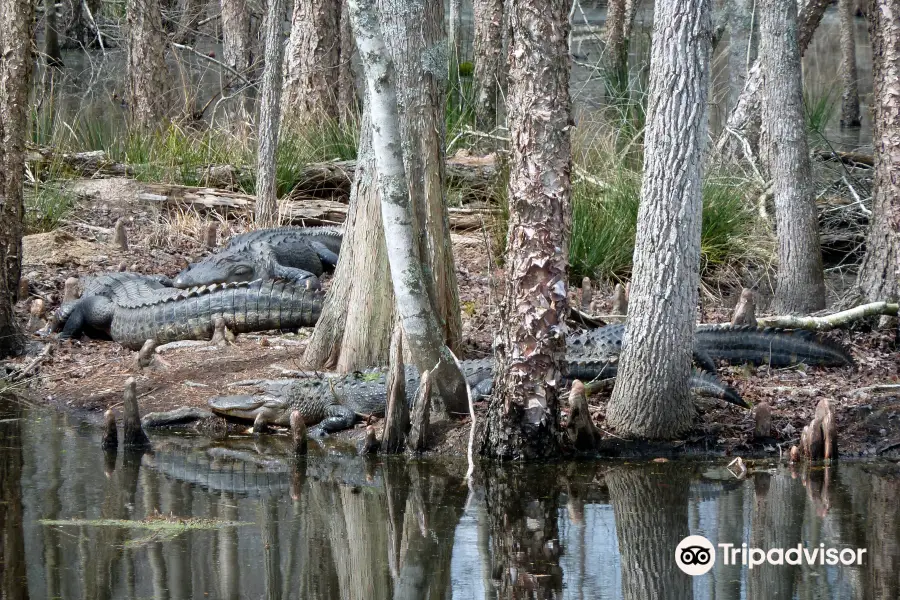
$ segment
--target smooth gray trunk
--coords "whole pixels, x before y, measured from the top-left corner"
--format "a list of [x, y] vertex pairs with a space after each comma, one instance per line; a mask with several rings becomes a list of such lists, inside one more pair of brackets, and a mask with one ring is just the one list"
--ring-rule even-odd
[[621, 434], [653, 438], [672, 438], [690, 428], [694, 411], [689, 386], [698, 291], [702, 198], [702, 164], [708, 124], [711, 30], [710, 0], [662, 0], [655, 5], [654, 32], [666, 31], [667, 35], [654, 35], [652, 46], [643, 176], [627, 324], [617, 380], [608, 406], [607, 421]]
[[851, 0], [839, 0], [839, 7], [841, 30], [841, 51], [842, 55], [841, 72], [843, 88], [842, 92], [841, 115], [840, 122], [842, 127], [855, 127], [860, 125], [860, 103], [858, 89], [858, 80], [856, 54], [855, 27], [855, 2]]
[[797, 11], [795, 0], [764, 0], [760, 5], [760, 63], [763, 75], [762, 119], [766, 126], [761, 143], [762, 162], [773, 181], [777, 231], [779, 244], [778, 256], [779, 261], [773, 310], [783, 314], [805, 314], [824, 308], [826, 296], [823, 267], [803, 105], [800, 53], [797, 38]]
[[554, 455], [559, 449], [559, 398], [564, 370], [568, 275], [568, 251], [571, 228], [571, 159], [569, 75], [570, 67], [568, 44], [570, 2], [566, 0], [525, 0], [512, 3], [509, 18], [509, 84], [507, 112], [511, 140], [508, 189], [509, 219], [507, 238], [506, 285], [500, 311], [501, 326], [496, 345], [496, 368], [494, 386], [481, 443], [481, 454], [504, 459], [527, 459]]
[[280, 103], [284, 44], [282, 28], [284, 8], [283, 0], [268, 0], [268, 8], [264, 27], [265, 35], [265, 60], [259, 104], [258, 142], [255, 227], [272, 227], [278, 222], [277, 186], [276, 175], [276, 154], [280, 124]]

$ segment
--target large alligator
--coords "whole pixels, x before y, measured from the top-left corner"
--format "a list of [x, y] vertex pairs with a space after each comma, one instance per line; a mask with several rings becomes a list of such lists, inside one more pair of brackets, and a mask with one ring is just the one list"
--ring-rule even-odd
[[263, 279], [282, 278], [306, 283], [315, 288], [318, 284], [318, 277], [327, 270], [333, 270], [337, 262], [343, 234], [339, 229], [328, 227], [282, 227], [255, 230], [234, 237], [218, 252], [184, 269], [174, 280], [174, 286], [180, 288]]
[[[220, 416], [243, 420], [255, 420], [287, 427], [292, 410], [299, 410], [307, 424], [316, 424], [318, 429], [328, 432], [350, 427], [358, 415], [383, 416], [386, 406], [386, 368], [376, 368], [345, 375], [298, 379], [254, 380], [243, 383], [258, 388], [261, 393], [214, 397], [208, 402], [212, 411]], [[821, 366], [852, 365], [852, 357], [842, 348], [811, 334], [745, 327], [729, 329], [708, 327], [698, 331], [695, 355], [704, 356], [702, 363], [724, 360], [731, 363], [747, 362], [780, 366], [802, 362]], [[569, 336], [567, 340], [567, 367], [569, 379], [593, 380], [615, 377], [624, 326], [614, 325]], [[720, 381], [713, 373], [694, 370], [690, 384], [696, 395], [715, 397], [743, 407], [749, 407], [737, 392]], [[492, 359], [461, 361], [463, 373], [477, 400], [491, 393], [494, 363]], [[413, 367], [406, 367], [406, 400], [412, 405], [418, 384], [418, 371]]]
[[184, 290], [166, 286], [152, 277], [133, 274], [109, 274], [85, 286], [87, 292], [78, 301], [64, 305], [57, 314], [55, 330], [62, 328], [59, 338], [66, 339], [87, 331], [107, 337], [130, 349], [139, 349], [150, 338], [160, 344], [180, 340], [209, 340], [212, 336], [216, 319], [221, 318], [233, 333], [299, 328], [315, 325], [320, 315], [324, 300], [324, 293], [290, 281], [261, 280], [204, 286]]

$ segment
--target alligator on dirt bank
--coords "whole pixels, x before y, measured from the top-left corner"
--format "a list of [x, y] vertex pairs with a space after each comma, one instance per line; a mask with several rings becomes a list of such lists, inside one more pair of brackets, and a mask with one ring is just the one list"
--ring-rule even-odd
[[342, 240], [342, 233], [339, 229], [330, 227], [283, 227], [255, 230], [234, 237], [218, 252], [197, 263], [192, 264], [178, 274], [173, 283], [177, 288], [187, 288], [213, 284], [279, 278], [303, 282], [311, 287], [318, 287], [318, 278], [325, 270], [333, 270], [336, 265]]
[[88, 280], [81, 298], [61, 306], [50, 330], [60, 331], [59, 338], [66, 339], [86, 332], [96, 337], [107, 337], [130, 349], [140, 349], [146, 340], [152, 339], [161, 344], [173, 341], [190, 339], [209, 340], [212, 336], [216, 319], [223, 318], [227, 327], [234, 333], [296, 328], [314, 325], [320, 317], [325, 293], [291, 281], [261, 280], [204, 286], [184, 290], [170, 287], [167, 279], [131, 273], [109, 273]]
[[[287, 427], [291, 411], [299, 410], [307, 425], [316, 424], [319, 430], [329, 432], [351, 427], [358, 415], [383, 416], [386, 408], [386, 368], [376, 368], [345, 375], [298, 379], [254, 380], [244, 384], [259, 388], [260, 394], [213, 397], [208, 403], [213, 412], [223, 417], [244, 420], [259, 420]], [[801, 362], [821, 366], [852, 365], [852, 357], [842, 348], [810, 333], [746, 327], [729, 328], [707, 327], [697, 330], [695, 356], [704, 357], [699, 362], [714, 365], [717, 359], [739, 364], [745, 362], [783, 366]], [[613, 325], [569, 336], [567, 340], [568, 378], [587, 381], [614, 377], [625, 325]], [[724, 384], [711, 372], [695, 370], [690, 381], [695, 395], [719, 398], [745, 408], [749, 407], [736, 391]], [[492, 359], [461, 361], [463, 373], [476, 399], [489, 395], [492, 387], [494, 363]], [[411, 407], [418, 385], [418, 370], [408, 365], [405, 372], [407, 402]]]

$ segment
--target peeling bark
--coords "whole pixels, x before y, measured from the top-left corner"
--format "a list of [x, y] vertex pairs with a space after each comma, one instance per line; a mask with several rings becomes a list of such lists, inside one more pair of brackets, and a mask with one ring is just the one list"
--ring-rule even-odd
[[473, 6], [474, 18], [474, 78], [476, 91], [475, 106], [476, 126], [483, 131], [492, 131], [497, 125], [497, 109], [500, 98], [500, 80], [506, 76], [502, 52], [503, 0], [474, 0]]
[[797, 34], [796, 0], [764, 0], [760, 6], [760, 63], [763, 74], [762, 118], [767, 127], [760, 144], [764, 167], [772, 176], [776, 211], [776, 227], [779, 240], [777, 281], [772, 309], [777, 313], [806, 314], [825, 308], [826, 293], [818, 227], [818, 219], [814, 196], [803, 105], [801, 65]]
[[280, 124], [280, 104], [284, 46], [282, 28], [284, 8], [283, 0], [268, 0], [268, 7], [265, 25], [265, 60], [259, 104], [258, 143], [255, 226], [260, 227], [270, 227], [276, 225], [278, 218], [276, 167], [276, 153]]
[[559, 404], [564, 368], [567, 301], [567, 261], [571, 227], [571, 160], [568, 31], [569, 3], [565, 0], [527, 0], [513, 3], [510, 15], [508, 120], [511, 137], [510, 176], [508, 186], [509, 210], [506, 289], [501, 304], [501, 330], [496, 348], [497, 371], [481, 446], [482, 454], [505, 459], [523, 459], [550, 456], [559, 451]]
[[415, 234], [416, 216], [411, 202], [404, 162], [404, 149], [401, 143], [400, 121], [396, 88], [397, 76], [383, 38], [384, 33], [379, 23], [375, 0], [350, 0], [349, 7], [351, 22], [365, 72], [371, 121], [372, 139], [379, 190], [381, 194], [381, 213], [396, 304], [411, 357], [420, 373], [436, 367], [435, 382], [445, 410], [456, 413], [468, 412], [468, 402], [465, 381], [443, 342], [441, 328], [429, 298], [428, 287], [423, 271], [423, 261]]
[[695, 317], [698, 297], [702, 194], [701, 170], [708, 125], [711, 36], [711, 0], [661, 0], [655, 7], [643, 178], [627, 324], [617, 380], [608, 406], [607, 422], [624, 434], [656, 438], [673, 438], [690, 428], [694, 412], [689, 386]]
[[169, 76], [165, 60], [167, 40], [163, 31], [159, 0], [128, 0], [126, 7], [127, 17], [127, 30], [126, 45], [127, 69], [126, 100], [132, 125], [140, 129], [149, 130], [159, 126], [166, 112], [166, 98], [169, 87]]
[[14, 315], [13, 306], [17, 299], [22, 265], [22, 243], [24, 211], [23, 198], [24, 148], [27, 123], [28, 98], [33, 66], [31, 55], [31, 26], [34, 16], [34, 3], [29, 0], [0, 0], [0, 21], [6, 25], [0, 29], [0, 356], [16, 355], [24, 351], [25, 340]]
[[[725, 127], [716, 143], [716, 153], [720, 161], [728, 162], [746, 158], [743, 142], [746, 141], [755, 160], [758, 151], [761, 120], [762, 75], [758, 58], [748, 72], [745, 86], [736, 103], [730, 111]], [[799, 0], [798, 29], [798, 40], [800, 55], [803, 56], [831, 0]]]
[[296, 0], [294, 4], [290, 39], [286, 53], [282, 111], [285, 122], [321, 121], [325, 119], [337, 119], [339, 115], [338, 96], [340, 49], [341, 36], [339, 31], [341, 7], [341, 0]]
[[842, 94], [841, 115], [840, 122], [842, 127], [856, 127], [860, 125], [860, 103], [858, 89], [858, 80], [856, 54], [855, 27], [855, 9], [853, 0], [839, 0], [839, 5], [841, 33], [841, 49], [842, 55], [841, 72], [843, 89]]
[[873, 139], [875, 151], [875, 170], [873, 190], [873, 215], [866, 241], [866, 250], [860, 270], [857, 284], [864, 299], [895, 301], [900, 297], [900, 10], [892, 0], [870, 0], [866, 10], [873, 53]]

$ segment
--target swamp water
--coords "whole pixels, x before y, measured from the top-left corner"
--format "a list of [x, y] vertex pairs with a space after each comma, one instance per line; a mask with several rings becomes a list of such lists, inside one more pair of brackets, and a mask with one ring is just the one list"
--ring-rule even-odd
[[[465, 482], [465, 459], [421, 460], [363, 459], [350, 452], [311, 441], [309, 457], [294, 461], [282, 436], [243, 437], [222, 441], [184, 435], [152, 435], [153, 452], [103, 454], [100, 429], [72, 416], [0, 404], [0, 598], [481, 598], [490, 597], [593, 598], [897, 598], [900, 593], [900, 467], [894, 463], [841, 462], [833, 467], [806, 469], [760, 463], [742, 480], [726, 471], [727, 460], [676, 460], [668, 462], [580, 461], [478, 470], [471, 491]], [[852, 549], [865, 549], [862, 565], [726, 565], [719, 543], [758, 548]], [[718, 547], [711, 571], [694, 578], [676, 565], [676, 547], [686, 535], [703, 535]]]

